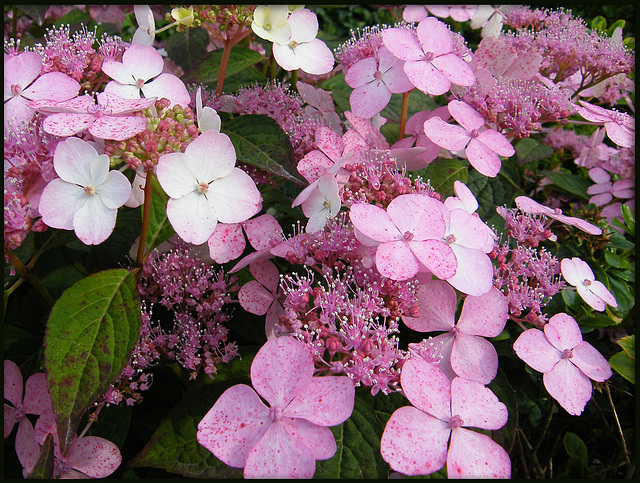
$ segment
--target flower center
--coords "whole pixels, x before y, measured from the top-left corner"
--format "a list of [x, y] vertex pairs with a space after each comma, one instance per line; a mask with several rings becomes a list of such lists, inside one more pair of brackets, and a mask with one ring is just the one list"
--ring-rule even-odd
[[428, 62], [432, 61], [435, 57], [435, 54], [431, 52], [426, 52], [423, 57], [423, 60]]
[[95, 195], [96, 193], [96, 189], [93, 185], [89, 185], [85, 187], [84, 188], [84, 192], [88, 195]]
[[562, 358], [564, 359], [568, 359], [573, 357], [573, 354], [572, 349], [564, 349], [562, 353]]
[[19, 404], [15, 406], [15, 411], [14, 415], [15, 419], [16, 422], [20, 421], [25, 415], [25, 413], [22, 405], [20, 404]]
[[405, 242], [409, 242], [414, 238], [414, 234], [409, 231], [408, 231], [403, 234], [403, 239]]
[[265, 23], [263, 28], [268, 31], [271, 30], [272, 27], [271, 26], [269, 23]]
[[144, 86], [145, 82], [143, 79], [139, 78], [136, 82], [136, 86], [140, 89]]
[[330, 209], [331, 205], [331, 203], [327, 200], [326, 199], [323, 203], [323, 209]]
[[590, 286], [592, 283], [592, 281], [588, 279], [586, 279], [583, 281], [583, 285], [588, 286]]
[[65, 459], [59, 458], [55, 458], [54, 463], [54, 476], [58, 476], [70, 473], [72, 469]]
[[449, 428], [454, 429], [461, 427], [464, 423], [464, 422], [459, 415], [453, 415], [455, 416], [451, 417], [448, 424]]
[[471, 136], [472, 138], [476, 138], [479, 134], [479, 131], [475, 129], [471, 131]]
[[295, 49], [297, 46], [298, 44], [299, 43], [293, 40], [289, 43], [290, 48]]
[[209, 186], [207, 183], [203, 182], [200, 182], [198, 186], [197, 191], [202, 194], [206, 194], [208, 192]]
[[451, 234], [447, 236], [445, 240], [447, 244], [451, 245], [451, 244], [455, 243], [457, 239], [456, 238], [454, 234]]
[[374, 79], [380, 80], [382, 77], [382, 72], [378, 70], [373, 74]]
[[11, 85], [11, 87], [10, 87], [12, 95], [17, 96], [15, 95], [19, 95], [22, 91], [22, 87], [18, 84], [14, 84], [16, 85]]
[[282, 418], [282, 409], [278, 406], [273, 406], [275, 407], [270, 407], [269, 411], [269, 415], [272, 420], [277, 421], [281, 420]]

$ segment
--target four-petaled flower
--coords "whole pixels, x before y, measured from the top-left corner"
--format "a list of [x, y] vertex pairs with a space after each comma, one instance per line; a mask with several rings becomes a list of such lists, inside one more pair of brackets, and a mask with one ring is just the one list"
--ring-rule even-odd
[[585, 119], [592, 122], [603, 123], [607, 134], [613, 142], [622, 147], [633, 148], [635, 141], [635, 119], [628, 114], [619, 112], [614, 110], [608, 110], [596, 105], [580, 100], [580, 105], [574, 105], [577, 112]]
[[4, 438], [6, 439], [11, 433], [16, 422], [22, 423], [26, 418], [26, 414], [34, 414], [39, 415], [51, 407], [51, 402], [45, 374], [41, 373], [34, 374], [28, 378], [23, 389], [23, 380], [21, 372], [18, 366], [13, 362], [9, 360], [4, 360], [4, 398], [13, 405], [4, 404]]
[[561, 271], [563, 276], [568, 283], [576, 287], [578, 293], [585, 302], [594, 309], [598, 311], [604, 311], [607, 304], [613, 307], [617, 307], [617, 303], [614, 297], [602, 282], [595, 280], [595, 277], [589, 265], [580, 258], [575, 257], [570, 259], [566, 258], [561, 261]]
[[576, 217], [570, 217], [562, 214], [562, 210], [558, 208], [554, 209], [545, 206], [526, 196], [520, 196], [515, 198], [516, 205], [522, 212], [532, 214], [540, 214], [569, 225], [575, 226], [581, 230], [593, 235], [598, 235], [602, 234], [602, 229], [589, 223], [586, 221]]

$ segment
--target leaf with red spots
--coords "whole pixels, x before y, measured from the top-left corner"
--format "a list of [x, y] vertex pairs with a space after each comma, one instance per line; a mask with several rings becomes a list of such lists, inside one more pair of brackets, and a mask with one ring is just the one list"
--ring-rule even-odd
[[134, 273], [124, 269], [114, 269], [93, 274], [81, 280], [65, 291], [55, 304], [48, 321], [44, 344], [45, 367], [59, 434], [62, 454], [68, 454], [82, 416], [88, 407], [102, 394], [121, 372], [137, 339], [140, 326], [139, 304]]

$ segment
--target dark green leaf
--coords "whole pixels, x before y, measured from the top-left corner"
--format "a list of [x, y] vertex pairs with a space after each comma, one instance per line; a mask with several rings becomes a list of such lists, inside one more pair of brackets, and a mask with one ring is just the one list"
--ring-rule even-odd
[[620, 339], [616, 343], [633, 359], [635, 359], [635, 335], [630, 335]]
[[[426, 110], [432, 111], [440, 106], [433, 101], [433, 98], [416, 89], [415, 89], [409, 93], [408, 105], [407, 120], [416, 113]], [[399, 124], [401, 119], [401, 111], [403, 94], [393, 94], [387, 106], [382, 110], [381, 115], [386, 118], [391, 122]]]
[[230, 93], [238, 91], [241, 87], [253, 85], [257, 84], [264, 85], [268, 82], [268, 78], [255, 68], [248, 68], [226, 78], [225, 79], [223, 93]]
[[625, 224], [628, 229], [629, 233], [633, 236], [635, 235], [635, 215], [633, 211], [626, 205], [622, 203], [621, 208], [623, 217]]
[[70, 11], [57, 20], [54, 24], [55, 27], [60, 27], [63, 25], [69, 24], [72, 28], [71, 29], [72, 33], [76, 29], [72, 27], [82, 24], [87, 24], [91, 19], [90, 15], [86, 11], [78, 9], [75, 9]]
[[516, 155], [518, 162], [522, 164], [533, 161], [536, 161], [548, 158], [553, 154], [554, 150], [549, 146], [538, 141], [538, 140], [531, 138], [522, 138], [515, 144]]
[[456, 180], [466, 183], [469, 174], [467, 162], [459, 159], [436, 159], [425, 170], [423, 177], [430, 180], [430, 183], [434, 190], [444, 196], [453, 195], [453, 187]]
[[351, 111], [350, 100], [350, 96], [353, 89], [346, 83], [344, 74], [341, 73], [324, 82], [321, 87], [326, 90], [331, 91], [333, 99], [336, 105], [338, 112], [343, 111]]
[[563, 444], [570, 458], [570, 459], [574, 459], [580, 462], [584, 470], [588, 470], [588, 455], [586, 446], [580, 437], [575, 434], [571, 432], [566, 432], [563, 440]]
[[[166, 203], [167, 201], [164, 196], [155, 189], [152, 194], [148, 235], [146, 249], [148, 251], [159, 246], [163, 242], [169, 238], [175, 233], [170, 223], [166, 214]], [[144, 210], [144, 206], [140, 208]]]
[[31, 472], [26, 478], [29, 479], [50, 479], [53, 477], [54, 465], [54, 449], [53, 434], [47, 434], [44, 442], [41, 448], [40, 454]]
[[635, 246], [634, 243], [626, 239], [623, 235], [616, 231], [613, 231], [609, 238], [609, 244], [607, 245], [615, 248], [619, 248], [625, 250], [629, 250], [634, 249]]
[[175, 32], [168, 38], [165, 48], [170, 59], [186, 71], [194, 64], [202, 59], [206, 52], [207, 47], [209, 43], [209, 35], [205, 28], [190, 28], [180, 32]]
[[564, 290], [561, 292], [562, 298], [567, 306], [574, 310], [574, 311], [578, 311], [580, 307], [581, 303], [581, 299], [580, 298], [575, 290]]
[[635, 37], [626, 37], [625, 39], [624, 37], [623, 43], [624, 47], [632, 51], [635, 51]]
[[630, 357], [626, 352], [620, 351], [612, 356], [609, 360], [611, 367], [623, 377], [631, 383], [635, 384], [635, 360]]
[[41, 5], [15, 5], [16, 8], [37, 23], [37, 25], [42, 26], [44, 22], [48, 8], [49, 9], [50, 5], [43, 4]]
[[601, 16], [596, 16], [591, 22], [591, 29], [595, 30], [599, 30], [603, 31], [606, 30], [607, 22], [605, 18]]
[[[185, 84], [190, 83], [200, 83], [215, 86], [217, 83], [218, 75], [221, 65], [223, 49], [218, 49], [206, 53], [199, 62], [194, 63], [191, 67], [181, 78]], [[245, 69], [249, 68], [259, 61], [263, 60], [263, 55], [251, 49], [235, 46], [231, 50], [225, 74], [225, 79]]]
[[615, 321], [603, 314], [596, 314], [589, 317], [579, 320], [579, 324], [581, 328], [599, 328], [613, 326], [618, 325]]
[[623, 318], [627, 315], [635, 303], [635, 298], [634, 289], [626, 283], [615, 278], [609, 278], [609, 283], [608, 288], [614, 296], [618, 305], [616, 309], [612, 309], [616, 314]]
[[542, 173], [557, 187], [567, 192], [586, 200], [590, 198], [587, 192], [589, 185], [587, 181], [573, 174], [562, 173], [550, 171], [543, 171]]
[[505, 183], [501, 177], [489, 178], [479, 173], [473, 169], [469, 174], [468, 179], [466, 183], [478, 201], [479, 207], [477, 212], [481, 219], [485, 220], [495, 215], [497, 206], [507, 205], [511, 204], [514, 197], [517, 192], [516, 188], [510, 183]]
[[608, 273], [610, 277], [614, 277], [626, 282], [635, 282], [635, 269], [621, 270], [609, 269]]
[[293, 155], [293, 151], [287, 135], [281, 129], [275, 120], [263, 115], [244, 115], [223, 123], [221, 131], [229, 136], [235, 148], [238, 161], [253, 165], [287, 180], [302, 186], [308, 183], [297, 173], [295, 159]]
[[604, 254], [605, 261], [611, 266], [616, 268], [627, 269], [631, 268], [629, 261], [609, 251], [605, 251]]
[[94, 274], [83, 279], [65, 291], [55, 304], [48, 321], [45, 339], [45, 367], [54, 410], [56, 416], [62, 453], [66, 454], [71, 445], [83, 413], [108, 387], [121, 372], [138, 337], [140, 326], [140, 316], [135, 274], [123, 269], [115, 269]]

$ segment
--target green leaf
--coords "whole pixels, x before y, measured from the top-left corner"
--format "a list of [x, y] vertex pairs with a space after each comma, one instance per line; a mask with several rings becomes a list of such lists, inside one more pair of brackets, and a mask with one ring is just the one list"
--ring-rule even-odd
[[579, 323], [580, 327], [591, 328], [600, 328], [618, 325], [615, 321], [603, 314], [596, 314], [580, 320]]
[[635, 304], [634, 289], [626, 283], [617, 279], [612, 277], [609, 280], [608, 288], [614, 296], [618, 305], [617, 308], [612, 309], [616, 314], [624, 318]]
[[611, 37], [616, 29], [616, 28], [620, 27], [620, 28], [624, 29], [626, 23], [624, 19], [619, 19], [609, 26], [606, 30], [608, 36]]
[[584, 470], [588, 470], [588, 455], [586, 446], [580, 437], [573, 433], [567, 431], [563, 439], [563, 444], [570, 458], [579, 461]]
[[590, 197], [587, 192], [589, 184], [587, 181], [575, 175], [571, 174], [549, 171], [542, 171], [543, 174], [555, 185], [559, 188], [580, 198], [585, 199], [589, 199]]
[[456, 180], [466, 183], [469, 174], [467, 161], [458, 159], [437, 159], [430, 164], [423, 173], [423, 178], [430, 180], [431, 186], [439, 193], [445, 196], [453, 193], [453, 187]]
[[[218, 49], [213, 51], [208, 52], [202, 56], [202, 59], [193, 64], [191, 67], [181, 78], [185, 84], [190, 83], [199, 83], [216, 86], [218, 75], [221, 65], [223, 49]], [[225, 79], [245, 69], [249, 68], [265, 58], [261, 54], [253, 50], [241, 47], [235, 46], [231, 50], [225, 74]]]
[[206, 50], [209, 43], [209, 33], [203, 28], [199, 27], [197, 28], [190, 28], [180, 32], [174, 32], [167, 40], [165, 48], [170, 59], [186, 71], [206, 54]]
[[373, 409], [362, 396], [356, 395], [353, 413], [349, 419], [340, 425], [330, 428], [336, 439], [337, 449], [335, 455], [328, 460], [316, 461], [316, 471], [313, 478], [339, 478], [343, 479], [364, 478], [387, 478], [389, 468], [380, 453], [380, 441], [384, 428], [382, 424], [378, 419]]
[[[166, 212], [166, 206], [167, 200], [156, 189], [152, 193], [150, 211], [149, 226], [146, 250], [148, 251], [159, 246], [163, 242], [169, 238], [175, 233], [168, 219]], [[144, 205], [140, 208], [144, 210]]]
[[628, 49], [634, 51], [635, 51], [635, 37], [625, 37], [623, 41], [623, 46]]
[[601, 16], [596, 16], [591, 22], [591, 29], [595, 30], [599, 30], [603, 31], [606, 30], [607, 22], [605, 18]]
[[536, 161], [548, 158], [553, 154], [554, 150], [548, 145], [544, 144], [533, 138], [522, 138], [515, 144], [516, 155], [518, 162], [522, 164], [533, 161]]
[[240, 379], [231, 379], [221, 382], [216, 382], [189, 392], [184, 397], [162, 422], [142, 451], [128, 465], [132, 467], [149, 467], [158, 468], [190, 478], [225, 478], [241, 476], [243, 470], [239, 468], [232, 468], [223, 463], [197, 442], [197, 426], [202, 419], [226, 389], [238, 383], [248, 383], [247, 377]]
[[627, 269], [631, 268], [629, 261], [609, 251], [605, 251], [604, 254], [605, 261], [611, 266], [616, 268]]
[[333, 99], [336, 105], [338, 111], [351, 111], [350, 100], [350, 96], [353, 89], [346, 83], [344, 74], [341, 73], [324, 82], [321, 87], [326, 90], [331, 91]]
[[237, 92], [241, 87], [258, 84], [263, 85], [268, 83], [269, 79], [258, 70], [254, 68], [247, 68], [230, 76], [225, 78], [223, 89], [223, 93], [228, 93]]
[[53, 434], [48, 433], [43, 444], [38, 458], [31, 472], [25, 479], [49, 479], [53, 478], [54, 464], [54, 451]]
[[623, 235], [616, 231], [612, 231], [612, 233], [609, 238], [609, 242], [606, 247], [612, 246], [610, 247], [619, 248], [625, 250], [630, 250], [635, 248], [635, 244], [627, 239]]
[[628, 205], [622, 204], [621, 209], [624, 221], [629, 233], [633, 236], [635, 235], [635, 214]]
[[496, 207], [511, 203], [515, 195], [518, 190], [510, 183], [505, 183], [501, 177], [489, 178], [479, 173], [474, 169], [468, 175], [467, 185], [477, 199], [479, 206], [477, 212], [481, 219], [485, 220], [493, 217], [496, 213]]
[[45, 20], [47, 11], [51, 5], [43, 4], [41, 5], [14, 5], [17, 9], [29, 17], [37, 23], [37, 25], [42, 26]]
[[[440, 106], [434, 102], [432, 97], [425, 94], [417, 89], [413, 89], [409, 94], [408, 99], [407, 119], [409, 119], [418, 112], [426, 110], [433, 111]], [[390, 122], [399, 124], [401, 119], [402, 94], [392, 94], [391, 98], [386, 107], [382, 110], [381, 115], [386, 118]]]
[[630, 335], [620, 339], [616, 342], [631, 358], [635, 360], [635, 335]]
[[71, 33], [75, 30], [74, 26], [82, 24], [87, 24], [91, 19], [90, 15], [86, 11], [78, 9], [73, 9], [58, 19], [54, 24], [54, 26], [59, 28], [63, 25], [69, 24], [71, 27]]
[[612, 356], [609, 360], [609, 363], [613, 369], [630, 382], [635, 384], [635, 360], [630, 357], [626, 352], [620, 351]]
[[44, 346], [45, 367], [59, 434], [62, 454], [67, 454], [77, 430], [82, 414], [108, 387], [120, 374], [137, 340], [140, 327], [140, 315], [135, 274], [124, 269], [115, 269], [94, 274], [81, 280], [64, 292], [53, 307], [47, 325]]
[[293, 151], [288, 136], [284, 133], [275, 120], [263, 115], [244, 115], [223, 123], [221, 131], [229, 136], [235, 148], [237, 160], [255, 166], [304, 187], [307, 183], [297, 172], [295, 159], [293, 155]]

